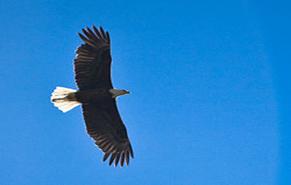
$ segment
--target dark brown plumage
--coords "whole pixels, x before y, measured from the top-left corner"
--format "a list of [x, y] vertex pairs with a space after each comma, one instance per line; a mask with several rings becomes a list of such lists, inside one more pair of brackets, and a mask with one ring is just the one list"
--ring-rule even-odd
[[75, 70], [75, 79], [80, 91], [92, 90], [99, 89], [105, 93], [103, 95], [91, 96], [96, 97], [97, 101], [80, 102], [82, 103], [83, 115], [86, 123], [87, 131], [91, 137], [95, 140], [96, 145], [104, 152], [104, 155], [103, 162], [110, 157], [109, 163], [110, 165], [114, 162], [116, 166], [120, 161], [120, 165], [123, 166], [124, 162], [129, 163], [129, 158], [134, 156], [133, 155], [132, 147], [128, 138], [126, 129], [122, 121], [117, 108], [115, 98], [111, 98], [111, 94], [107, 90], [112, 89], [113, 88], [111, 80], [111, 65], [110, 42], [109, 33], [104, 31], [101, 26], [98, 30], [94, 25], [92, 30], [88, 28], [82, 30], [83, 34], [79, 33], [79, 35], [84, 42], [76, 51], [77, 55], [74, 62]]
[[74, 61], [75, 80], [80, 90], [76, 91], [70, 89], [59, 87], [54, 91], [51, 100], [59, 109], [65, 112], [78, 105], [78, 104], [82, 104], [83, 114], [88, 134], [94, 139], [96, 144], [104, 153], [103, 161], [109, 159], [109, 164], [124, 165], [124, 163], [129, 164], [129, 160], [134, 157], [133, 152], [127, 133], [127, 131], [119, 114], [116, 103], [116, 97], [108, 90], [113, 89], [111, 78], [111, 65], [110, 42], [109, 33], [104, 31], [101, 26], [98, 30], [94, 25], [92, 29], [87, 28], [82, 30], [83, 33], [79, 33], [80, 38], [85, 42], [82, 45], [78, 47]]

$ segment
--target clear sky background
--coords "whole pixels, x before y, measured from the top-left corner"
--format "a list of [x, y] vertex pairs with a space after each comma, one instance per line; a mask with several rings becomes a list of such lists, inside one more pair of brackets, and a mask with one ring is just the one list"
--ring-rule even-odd
[[[37, 1], [1, 0], [0, 5], [1, 35], [0, 49], [1, 113], [0, 136], [0, 185], [94, 185], [99, 184], [114, 185], [118, 184], [135, 185], [280, 185], [291, 184], [290, 175], [290, 158], [291, 154], [290, 141], [290, 76], [290, 4], [283, 1], [248, 1], [244, 0], [232, 1], [150, 1], [119, 1], [115, 0], [91, 1], [68, 0], [48, 1]], [[107, 163], [101, 162], [102, 154], [86, 133], [80, 107], [64, 114], [52, 106], [49, 100], [50, 95], [55, 86], [75, 88], [72, 64], [75, 49], [81, 42], [77, 34], [82, 28], [93, 24], [97, 26], [101, 25], [110, 32], [112, 41], [113, 72], [112, 76], [115, 87], [131, 90], [130, 95], [119, 98], [118, 102], [119, 110], [126, 125], [135, 153], [135, 158], [128, 167], [122, 168], [109, 167]]]

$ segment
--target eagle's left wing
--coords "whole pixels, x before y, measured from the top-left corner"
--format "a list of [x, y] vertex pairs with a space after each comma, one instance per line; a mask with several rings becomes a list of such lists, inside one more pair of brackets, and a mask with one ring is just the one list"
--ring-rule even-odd
[[104, 152], [104, 156], [103, 161], [107, 160], [110, 156], [109, 162], [110, 166], [114, 161], [114, 165], [118, 165], [119, 161], [122, 167], [125, 161], [128, 166], [130, 157], [134, 158], [133, 157], [133, 151], [129, 139], [127, 135], [127, 131], [121, 119], [117, 109], [116, 103], [113, 98], [104, 109], [98, 106], [93, 103], [88, 103], [82, 104], [83, 114], [85, 121], [88, 134], [94, 139], [97, 146]]

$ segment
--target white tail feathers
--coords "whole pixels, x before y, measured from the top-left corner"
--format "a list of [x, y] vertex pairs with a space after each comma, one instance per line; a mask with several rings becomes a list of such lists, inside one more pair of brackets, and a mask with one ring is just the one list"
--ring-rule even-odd
[[60, 87], [56, 87], [56, 88], [53, 92], [51, 97], [51, 101], [54, 105], [56, 107], [63, 112], [66, 112], [70, 110], [79, 105], [80, 105], [80, 102], [76, 101], [73, 97], [73, 100], [71, 96], [70, 98], [69, 95], [73, 94], [77, 91], [69, 88]]

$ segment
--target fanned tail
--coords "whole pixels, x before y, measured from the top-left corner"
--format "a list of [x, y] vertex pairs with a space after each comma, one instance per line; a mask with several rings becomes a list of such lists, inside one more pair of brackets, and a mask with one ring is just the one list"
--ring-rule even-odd
[[76, 101], [75, 96], [74, 97], [76, 90], [68, 88], [62, 87], [56, 87], [56, 88], [53, 92], [51, 96], [51, 101], [54, 105], [56, 107], [63, 112], [67, 112], [77, 106], [80, 105], [80, 102]]

